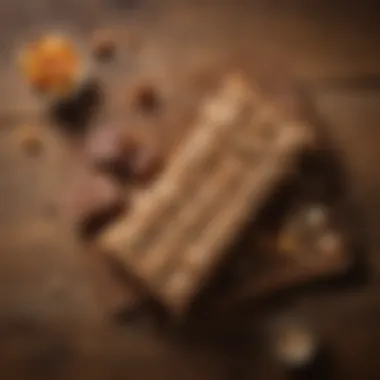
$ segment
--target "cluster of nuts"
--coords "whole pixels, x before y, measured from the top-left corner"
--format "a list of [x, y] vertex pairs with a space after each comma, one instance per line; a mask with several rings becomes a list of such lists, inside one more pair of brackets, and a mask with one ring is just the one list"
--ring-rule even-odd
[[327, 258], [339, 256], [342, 249], [342, 243], [341, 238], [332, 224], [330, 210], [323, 205], [309, 205], [300, 209], [296, 212], [292, 214], [290, 219], [285, 225], [287, 226], [280, 233], [278, 244], [278, 249], [286, 255], [293, 256], [305, 257], [305, 251], [309, 253], [306, 257], [312, 258], [320, 256]]

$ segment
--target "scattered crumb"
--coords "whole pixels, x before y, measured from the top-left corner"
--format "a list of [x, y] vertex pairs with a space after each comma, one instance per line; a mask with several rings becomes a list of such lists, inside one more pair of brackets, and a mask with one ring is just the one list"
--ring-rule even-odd
[[149, 114], [156, 113], [160, 109], [161, 105], [161, 101], [160, 96], [157, 90], [153, 86], [148, 84], [138, 86], [133, 92], [132, 95], [132, 106], [137, 110], [145, 114]]
[[117, 47], [115, 36], [115, 33], [109, 30], [104, 31], [97, 31], [94, 35], [92, 39], [92, 52], [95, 58], [102, 61], [107, 61], [113, 59], [116, 53]]
[[17, 128], [16, 135], [17, 144], [21, 144], [20, 145], [23, 151], [29, 156], [33, 156], [33, 157], [37, 156], [41, 153], [43, 148], [43, 144], [41, 138], [41, 132], [35, 127], [31, 125], [27, 124], [21, 126]]

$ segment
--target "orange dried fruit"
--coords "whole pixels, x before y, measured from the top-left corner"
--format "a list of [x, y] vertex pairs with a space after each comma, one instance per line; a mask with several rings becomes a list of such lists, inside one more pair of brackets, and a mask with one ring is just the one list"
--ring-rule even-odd
[[86, 71], [85, 68], [85, 63], [79, 49], [74, 43], [64, 36], [50, 34], [43, 36], [32, 42], [22, 49], [19, 56], [19, 67], [28, 84], [34, 89], [43, 94], [55, 97], [65, 97], [77, 91]]

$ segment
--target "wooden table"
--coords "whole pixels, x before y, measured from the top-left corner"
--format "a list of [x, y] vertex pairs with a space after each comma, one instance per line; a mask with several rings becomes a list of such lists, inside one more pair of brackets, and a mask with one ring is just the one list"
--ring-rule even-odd
[[[380, 269], [379, 198], [380, 176], [378, 172], [380, 124], [380, 59], [376, 10], [363, 3], [354, 6], [346, 3], [324, 6], [319, 2], [291, 0], [280, 6], [274, 1], [226, 1], [221, 5], [216, 1], [168, 1], [88, 0], [57, 2], [16, 0], [3, 2], [0, 6], [1, 83], [0, 196], [0, 228], [2, 251], [0, 262], [0, 317], [3, 327], [2, 346], [6, 370], [40, 377], [49, 373], [78, 374], [83, 378], [120, 378], [132, 375], [141, 378], [173, 378], [184, 376], [208, 379], [232, 378], [285, 379], [281, 368], [270, 356], [266, 343], [265, 327], [278, 309], [294, 310], [304, 315], [331, 346], [338, 379], [378, 378], [380, 371], [376, 354], [380, 346], [378, 273]], [[170, 149], [187, 128], [198, 105], [200, 96], [213, 80], [213, 74], [236, 62], [247, 67], [255, 67], [265, 62], [276, 86], [281, 86], [283, 66], [305, 85], [343, 162], [348, 175], [348, 190], [358, 207], [366, 235], [370, 270], [366, 283], [348, 289], [334, 288], [314, 290], [292, 297], [271, 311], [264, 310], [252, 317], [248, 312], [238, 327], [231, 321], [189, 342], [184, 339], [169, 339], [143, 323], [122, 328], [109, 322], [110, 313], [126, 296], [120, 282], [104, 268], [102, 256], [76, 239], [70, 226], [60, 215], [60, 203], [67, 187], [85, 166], [80, 147], [80, 139], [51, 127], [43, 115], [40, 102], [27, 91], [15, 70], [13, 56], [18, 47], [36, 31], [51, 27], [67, 29], [86, 44], [93, 30], [118, 26], [119, 49], [116, 61], [100, 67], [106, 98], [104, 113], [124, 121], [127, 127], [145, 129]], [[162, 98], [161, 110], [157, 116], [142, 117], [126, 106], [128, 97], [140, 83], [148, 83], [157, 88]], [[21, 147], [19, 133], [23, 125], [31, 125], [40, 130], [43, 147], [39, 155], [31, 156]], [[12, 360], [23, 358], [25, 365], [12, 366]], [[138, 38], [131, 48], [130, 32]]]

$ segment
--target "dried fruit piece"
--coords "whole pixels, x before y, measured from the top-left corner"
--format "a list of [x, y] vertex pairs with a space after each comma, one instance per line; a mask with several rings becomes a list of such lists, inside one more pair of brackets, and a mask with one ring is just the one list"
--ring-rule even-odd
[[52, 34], [47, 34], [28, 44], [21, 50], [19, 57], [19, 66], [21, 71], [29, 85], [35, 90], [45, 95], [55, 98], [64, 98], [72, 94], [77, 91], [85, 78], [87, 73], [87, 68], [83, 57], [79, 49], [74, 43], [64, 36]]
[[30, 156], [34, 156], [38, 155], [41, 151], [43, 146], [40, 133], [34, 126], [27, 124], [21, 126], [17, 128], [16, 134], [17, 138], [17, 142], [21, 145], [22, 149]]
[[24, 150], [27, 155], [34, 156], [38, 155], [42, 151], [43, 143], [41, 134], [41, 130], [35, 126], [31, 124], [23, 124], [18, 126], [17, 126], [11, 135], [12, 141], [15, 144], [20, 146]]

